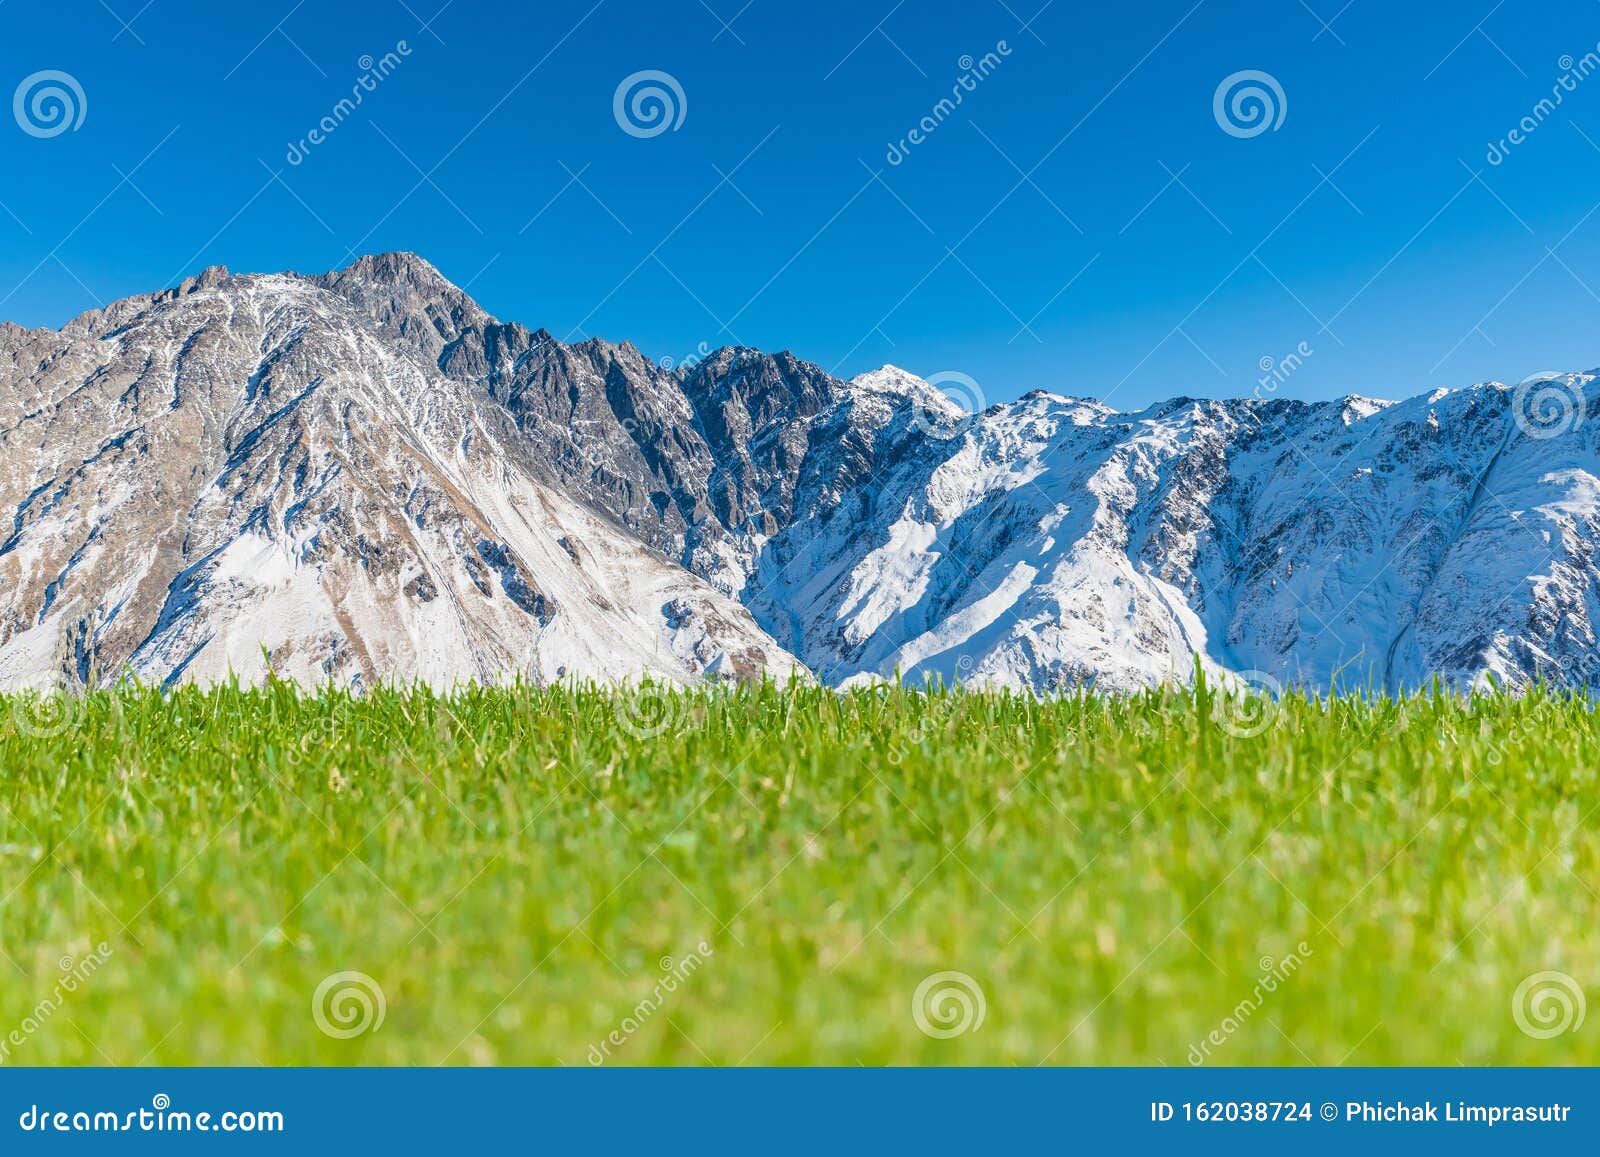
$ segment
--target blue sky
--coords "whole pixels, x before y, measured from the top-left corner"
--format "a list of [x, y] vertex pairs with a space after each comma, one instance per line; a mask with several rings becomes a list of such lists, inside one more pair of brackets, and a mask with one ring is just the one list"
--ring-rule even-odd
[[[1600, 364], [1600, 74], [1573, 80], [1600, 39], [1600, 6], [1590, 0], [1550, 0], [1532, 21], [1516, 4], [1321, 0], [1155, 0], [1123, 6], [1052, 1], [555, 0], [531, 5], [432, 0], [226, 5], [179, 0], [6, 0], [0, 7], [0, 89], [47, 69], [70, 74], [87, 104], [77, 129], [40, 137], [0, 117], [0, 318], [49, 326], [122, 295], [159, 288], [214, 262], [244, 271], [328, 270], [358, 252], [415, 249], [497, 314], [571, 337], [629, 338], [651, 356], [679, 360], [724, 343], [790, 350], [846, 376], [891, 361], [917, 372], [970, 374], [991, 402], [1040, 386], [1134, 408], [1176, 394], [1229, 396], [1258, 392], [1262, 360], [1311, 349], [1278, 394], [1404, 396], [1427, 388]], [[651, 137], [625, 132], [613, 113], [618, 84], [643, 69], [669, 73], [684, 95], [681, 124]], [[1251, 137], [1223, 131], [1212, 99], [1224, 78], [1246, 69], [1269, 73], [1283, 93], [1282, 122]], [[294, 165], [287, 156], [386, 52], [399, 62]], [[986, 52], [997, 61], [952, 110], [934, 108]], [[928, 115], [936, 125], [894, 165], [885, 155]], [[1486, 154], [1527, 116], [1534, 126], [1493, 165]]]

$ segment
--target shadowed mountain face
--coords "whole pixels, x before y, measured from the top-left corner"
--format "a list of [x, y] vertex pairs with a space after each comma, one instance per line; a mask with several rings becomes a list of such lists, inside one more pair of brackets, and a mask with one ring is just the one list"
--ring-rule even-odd
[[386, 253], [323, 276], [231, 275], [216, 267], [170, 291], [122, 300], [53, 332], [0, 325], [0, 687], [89, 681], [126, 671], [162, 681], [279, 674], [311, 682], [640, 676], [745, 678], [804, 667], [832, 685], [896, 673], [1044, 689], [1129, 688], [1192, 675], [1195, 663], [1265, 682], [1400, 688], [1438, 677], [1462, 686], [1481, 676], [1600, 685], [1596, 630], [1600, 489], [1594, 375], [1575, 374], [1518, 390], [1492, 383], [1400, 402], [1173, 401], [1133, 414], [1044, 392], [970, 416], [922, 380], [891, 367], [845, 382], [788, 354], [724, 348], [685, 371], [667, 372], [627, 343], [559, 343], [546, 332], [496, 320], [419, 257]]

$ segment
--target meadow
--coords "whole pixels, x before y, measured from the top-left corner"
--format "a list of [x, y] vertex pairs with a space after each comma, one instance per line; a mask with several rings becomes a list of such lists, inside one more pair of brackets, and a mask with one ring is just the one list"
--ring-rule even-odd
[[1600, 729], [1590, 701], [1539, 689], [1523, 695], [1235, 699], [1203, 686], [1124, 697], [759, 687], [674, 693], [662, 688], [377, 689], [361, 697], [275, 685], [0, 699], [0, 1064], [1373, 1064], [1600, 1064], [1600, 1018], [1584, 1019], [1584, 987], [1600, 986]]

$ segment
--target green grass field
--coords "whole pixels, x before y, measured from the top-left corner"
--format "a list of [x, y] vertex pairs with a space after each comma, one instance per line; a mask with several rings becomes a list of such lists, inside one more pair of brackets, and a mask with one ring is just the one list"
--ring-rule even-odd
[[1037, 701], [1016, 696], [759, 688], [686, 694], [563, 688], [306, 696], [282, 687], [0, 700], [0, 1064], [29, 1064], [1170, 1064], [1600, 1063], [1600, 1015], [1578, 1024], [1582, 990], [1600, 991], [1600, 728], [1589, 702], [1535, 692], [1527, 697], [1227, 701], [1205, 690]]

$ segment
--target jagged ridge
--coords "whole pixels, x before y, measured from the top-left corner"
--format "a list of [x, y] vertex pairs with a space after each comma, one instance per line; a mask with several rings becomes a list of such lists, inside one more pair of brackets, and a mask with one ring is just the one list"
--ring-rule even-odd
[[263, 674], [262, 646], [282, 672], [313, 680], [623, 677], [653, 670], [673, 678], [786, 672], [797, 659], [830, 684], [902, 674], [1054, 690], [1085, 684], [1122, 689], [1192, 674], [1195, 654], [1211, 669], [1284, 684], [1411, 687], [1429, 679], [1597, 682], [1595, 545], [1600, 534], [1592, 375], [1567, 375], [1533, 400], [1565, 406], [1570, 427], [1543, 438], [1527, 393], [1494, 382], [1399, 403], [1175, 400], [1132, 414], [1044, 392], [970, 416], [922, 380], [891, 366], [847, 383], [790, 354], [724, 348], [687, 369], [664, 370], [627, 343], [561, 343], [544, 331], [498, 321], [414, 254], [383, 254], [322, 276], [200, 274], [175, 290], [126, 299], [52, 331], [0, 326], [0, 565], [0, 685], [87, 678], [124, 668], [165, 680]]

